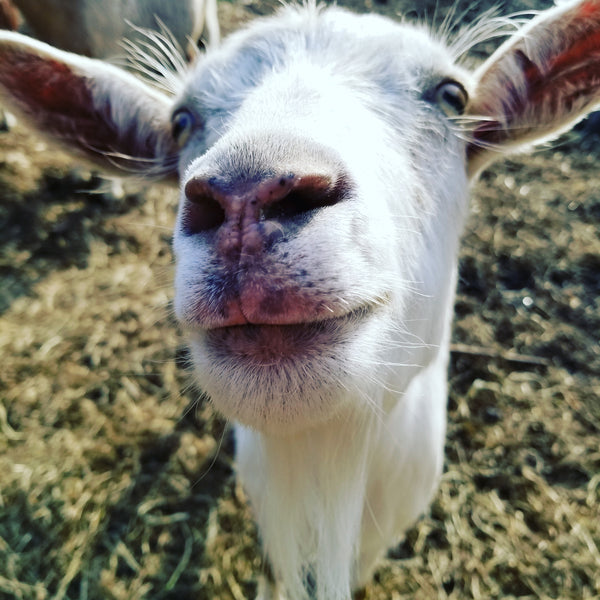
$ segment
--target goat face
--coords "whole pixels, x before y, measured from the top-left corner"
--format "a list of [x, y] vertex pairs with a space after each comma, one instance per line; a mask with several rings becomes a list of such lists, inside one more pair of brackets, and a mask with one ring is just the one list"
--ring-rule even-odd
[[[198, 64], [174, 112], [187, 140], [181, 156], [182, 196], [174, 243], [177, 259], [176, 312], [191, 336], [194, 363], [203, 386], [223, 414], [261, 430], [283, 433], [323, 421], [344, 408], [372, 409], [365, 397], [379, 403], [369, 387], [391, 385], [385, 363], [429, 364], [432, 346], [441, 344], [448, 315], [435, 303], [451, 294], [453, 264], [466, 200], [465, 147], [448, 116], [440, 91], [467, 77], [453, 65], [447, 51], [421, 31], [372, 16], [356, 16], [330, 9], [316, 21], [313, 13], [290, 11], [286, 19], [260, 25], [232, 39], [221, 51]], [[431, 311], [439, 315], [435, 326], [414, 326]], [[395, 379], [396, 386], [411, 375], [409, 367]], [[442, 228], [435, 221], [453, 224]]]

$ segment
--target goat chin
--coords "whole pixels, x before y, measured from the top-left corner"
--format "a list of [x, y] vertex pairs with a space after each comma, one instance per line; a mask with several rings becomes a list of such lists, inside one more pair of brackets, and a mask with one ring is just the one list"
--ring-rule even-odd
[[350, 410], [360, 413], [381, 410], [377, 403], [371, 399], [372, 391], [365, 388], [365, 381], [376, 382], [371, 387], [377, 387], [384, 375], [378, 343], [390, 335], [385, 326], [387, 310], [382, 307], [377, 311], [355, 314], [313, 323], [288, 325], [246, 325], [194, 332], [189, 338], [196, 377], [218, 410], [227, 417], [273, 436], [287, 437], [332, 420]]

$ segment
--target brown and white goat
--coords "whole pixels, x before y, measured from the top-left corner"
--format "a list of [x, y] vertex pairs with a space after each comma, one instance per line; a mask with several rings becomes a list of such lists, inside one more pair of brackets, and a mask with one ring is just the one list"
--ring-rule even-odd
[[446, 374], [459, 241], [468, 205], [468, 183], [487, 164], [505, 153], [559, 134], [593, 108], [600, 100], [600, 0], [567, 2], [539, 15], [514, 35], [474, 73], [459, 66], [465, 43], [446, 44], [423, 28], [374, 16], [358, 16], [336, 8], [290, 7], [235, 34], [191, 68], [172, 97], [103, 62], [71, 55], [13, 33], [0, 37], [0, 84], [3, 96], [30, 124], [104, 166], [180, 179], [181, 198], [174, 242], [176, 261], [176, 314], [189, 336], [197, 380], [220, 412], [236, 423], [237, 470], [249, 496], [275, 580], [261, 588], [261, 598], [344, 600], [368, 581], [379, 558], [429, 505], [442, 471], [446, 412]]

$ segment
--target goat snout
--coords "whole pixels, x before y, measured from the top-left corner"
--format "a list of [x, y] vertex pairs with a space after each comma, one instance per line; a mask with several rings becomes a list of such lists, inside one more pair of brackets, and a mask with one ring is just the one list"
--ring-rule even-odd
[[[322, 211], [348, 200], [353, 189], [341, 162], [318, 150], [303, 153], [295, 146], [291, 148], [293, 156], [278, 154], [273, 147], [256, 145], [244, 148], [245, 161], [238, 161], [237, 167], [224, 162], [226, 153], [203, 157], [191, 171], [183, 185], [177, 246], [189, 248], [184, 254], [190, 260], [181, 301], [181, 316], [206, 328], [248, 324], [277, 325], [304, 323], [338, 316], [347, 312], [348, 306], [338, 307], [334, 283], [321, 275], [313, 249], [326, 243]], [[278, 165], [271, 167], [265, 156], [266, 147], [273, 163], [279, 157]], [[202, 252], [204, 259], [193, 259], [197, 252]]]
[[338, 173], [321, 173], [299, 174], [289, 172], [281, 175], [269, 175], [256, 182], [249, 183], [237, 183], [215, 177], [192, 176], [184, 187], [186, 205], [183, 218], [183, 227], [188, 236], [218, 229], [216, 248], [219, 255], [228, 259], [236, 260], [241, 256], [257, 255], [285, 236], [286, 227], [291, 224], [296, 226], [308, 217], [311, 212], [319, 208], [335, 204], [348, 194], [346, 180]]

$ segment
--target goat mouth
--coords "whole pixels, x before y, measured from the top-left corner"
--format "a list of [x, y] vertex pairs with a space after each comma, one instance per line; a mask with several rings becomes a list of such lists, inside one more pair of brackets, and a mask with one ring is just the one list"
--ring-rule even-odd
[[303, 361], [317, 359], [325, 349], [343, 343], [352, 330], [368, 317], [373, 312], [373, 307], [365, 306], [338, 317], [310, 322], [294, 324], [247, 324], [221, 327], [207, 330], [205, 341], [212, 355], [221, 359], [236, 360], [242, 363], [250, 363], [256, 367], [267, 367], [286, 362], [298, 360]]
[[262, 324], [248, 324], [192, 331], [190, 346], [195, 375], [199, 384], [224, 416], [264, 432], [281, 433], [294, 431], [329, 419], [345, 402], [349, 383], [356, 380], [354, 360], [359, 360], [364, 338], [369, 340], [373, 334], [374, 306], [357, 309], [342, 316], [305, 323], [282, 325]]

